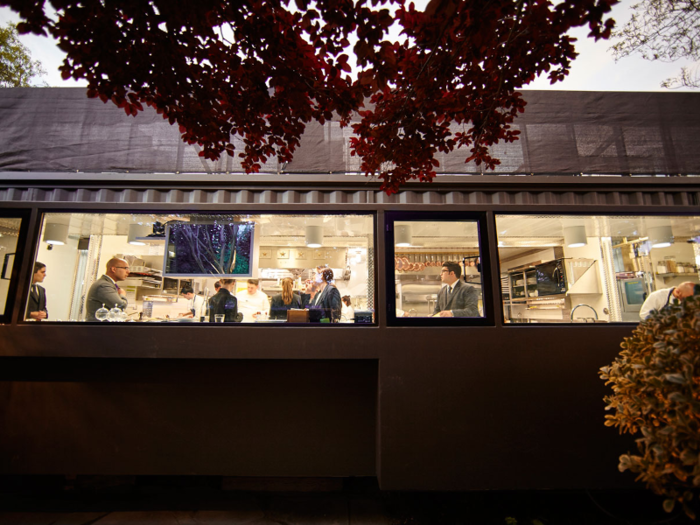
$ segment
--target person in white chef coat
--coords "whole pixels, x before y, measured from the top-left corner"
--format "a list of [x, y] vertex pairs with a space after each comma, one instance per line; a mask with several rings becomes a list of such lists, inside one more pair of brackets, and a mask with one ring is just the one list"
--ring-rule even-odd
[[259, 289], [259, 279], [248, 279], [247, 284], [247, 290], [237, 295], [238, 305], [238, 312], [243, 314], [242, 322], [246, 323], [251, 323], [257, 320], [265, 320], [269, 319], [270, 303], [268, 296]]
[[205, 316], [206, 304], [204, 297], [195, 294], [193, 288], [188, 285], [184, 285], [181, 290], [181, 296], [188, 301], [187, 308], [189, 310], [185, 313], [179, 315], [179, 317], [192, 318], [198, 322]]

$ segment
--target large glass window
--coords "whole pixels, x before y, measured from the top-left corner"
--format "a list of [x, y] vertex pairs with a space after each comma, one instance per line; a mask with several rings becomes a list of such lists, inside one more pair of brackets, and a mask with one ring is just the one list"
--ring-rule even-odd
[[49, 213], [44, 216], [37, 258], [37, 271], [33, 277], [26, 320], [110, 322], [128, 321], [179, 322], [270, 323], [295, 322], [372, 324], [374, 308], [374, 280], [372, 260], [374, 247], [374, 221], [372, 215], [268, 214], [177, 214]]
[[700, 231], [700, 217], [602, 216], [500, 215], [496, 218], [497, 225], [504, 320], [511, 323], [637, 322], [647, 315], [651, 308], [660, 308], [669, 301], [680, 300], [697, 289], [694, 285], [700, 282], [698, 275]]
[[9, 314], [6, 312], [10, 287], [13, 281], [13, 270], [15, 270], [15, 265], [21, 222], [21, 218], [5, 217], [0, 217], [0, 314], [0, 318], [4, 317]]
[[450, 322], [468, 319], [482, 319], [484, 315], [482, 286], [483, 280], [478, 221], [472, 219], [448, 218], [436, 220], [402, 220], [398, 218], [390, 223], [393, 230], [393, 278], [389, 293], [390, 303], [393, 295], [393, 307], [389, 308], [395, 315], [395, 320], [401, 324], [411, 324], [419, 318], [427, 319], [431, 322]]

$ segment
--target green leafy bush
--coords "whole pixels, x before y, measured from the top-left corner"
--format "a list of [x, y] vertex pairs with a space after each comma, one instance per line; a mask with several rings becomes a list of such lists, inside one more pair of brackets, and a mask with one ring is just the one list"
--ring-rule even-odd
[[614, 394], [605, 397], [606, 409], [614, 413], [606, 416], [605, 425], [617, 427], [621, 432], [640, 436], [636, 441], [639, 454], [624, 454], [620, 456], [619, 470], [637, 473], [637, 481], [643, 481], [654, 493], [664, 496], [664, 509], [670, 513], [678, 502], [689, 517], [695, 518], [693, 498], [700, 489], [700, 297], [689, 297], [681, 304], [663, 308], [641, 323], [621, 345], [623, 350], [611, 365], [601, 368], [600, 375], [613, 390]]

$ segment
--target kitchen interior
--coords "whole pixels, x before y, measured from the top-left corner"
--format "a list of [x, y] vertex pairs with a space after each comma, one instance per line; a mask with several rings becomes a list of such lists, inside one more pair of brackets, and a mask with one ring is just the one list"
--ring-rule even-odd
[[433, 315], [438, 294], [442, 286], [440, 275], [443, 262], [448, 261], [457, 262], [462, 269], [462, 280], [479, 291], [478, 309], [483, 316], [481, 267], [477, 221], [464, 221], [395, 221], [394, 226], [396, 315], [400, 317], [429, 317]]
[[639, 322], [639, 311], [647, 295], [653, 291], [674, 286], [686, 281], [699, 282], [698, 269], [700, 262], [700, 217], [585, 216], [523, 215], [497, 215], [497, 227], [504, 317], [507, 323], [572, 323]]
[[335, 284], [342, 295], [349, 295], [355, 312], [374, 310], [373, 276], [369, 273], [374, 247], [372, 215], [192, 214], [137, 214], [49, 213], [44, 218], [37, 259], [47, 265], [47, 276], [43, 284], [47, 294], [49, 321], [82, 321], [85, 316], [85, 298], [90, 285], [104, 273], [106, 261], [116, 256], [126, 259], [130, 266], [130, 278], [118, 284], [127, 292], [128, 304], [120, 320], [139, 321], [192, 321], [179, 318], [180, 314], [187, 312], [187, 301], [178, 294], [183, 285], [190, 284], [196, 293], [210, 298], [214, 293], [214, 283], [223, 276], [214, 274], [180, 275], [169, 274], [165, 262], [172, 247], [166, 237], [169, 224], [227, 222], [252, 225], [253, 232], [248, 275], [236, 276], [235, 296], [246, 290], [248, 277], [260, 280], [260, 289], [270, 297], [281, 293], [280, 279], [291, 277], [294, 281], [294, 291], [298, 294], [307, 279], [313, 279], [317, 267], [329, 267], [334, 271]]

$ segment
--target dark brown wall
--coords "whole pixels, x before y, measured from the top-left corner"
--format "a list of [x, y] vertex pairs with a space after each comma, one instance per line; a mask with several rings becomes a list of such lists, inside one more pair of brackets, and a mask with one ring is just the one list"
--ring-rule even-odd
[[383, 350], [380, 362], [380, 482], [383, 489], [438, 490], [476, 490], [495, 489], [596, 488], [626, 486], [632, 479], [617, 472], [617, 457], [628, 450], [629, 442], [618, 438], [616, 431], [604, 426], [604, 395], [610, 391], [598, 377], [597, 370], [612, 361], [619, 350], [619, 343], [632, 329], [621, 327], [529, 327], [516, 327], [433, 330], [421, 336], [413, 329], [395, 329], [391, 331], [392, 345]]
[[[632, 479], [617, 472], [617, 456], [627, 451], [629, 444], [603, 425], [605, 388], [596, 371], [614, 359], [622, 339], [633, 327], [597, 326], [538, 327], [532, 326], [410, 328], [386, 327], [231, 328], [162, 326], [43, 326], [3, 326], [2, 333], [18, 352], [43, 342], [44, 353], [59, 355], [73, 339], [72, 352], [153, 356], [159, 352], [164, 359], [100, 358], [4, 357], [0, 385], [3, 431], [0, 435], [1, 473], [149, 474], [215, 474], [238, 476], [378, 476], [382, 489], [432, 490], [559, 488], [597, 488], [626, 486]], [[171, 359], [179, 353], [191, 355], [196, 348], [202, 359]]]
[[4, 359], [0, 385], [1, 424], [0, 441], [0, 473], [43, 474], [127, 474], [281, 476], [373, 476], [375, 472], [375, 432], [377, 388], [377, 362], [368, 360], [346, 361], [190, 361], [154, 360]]

